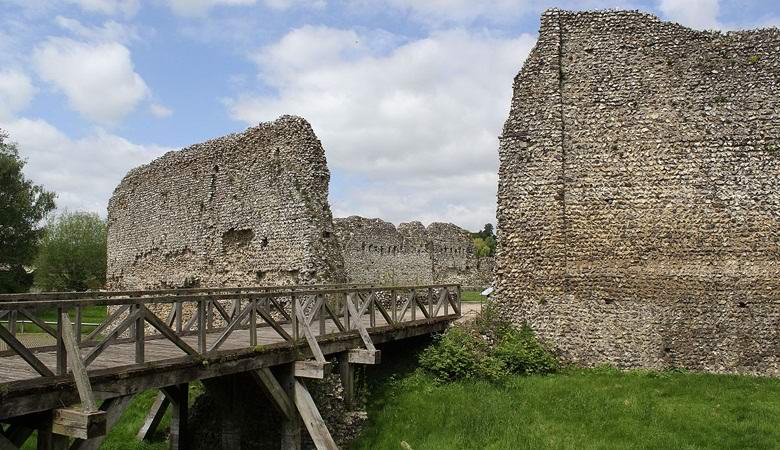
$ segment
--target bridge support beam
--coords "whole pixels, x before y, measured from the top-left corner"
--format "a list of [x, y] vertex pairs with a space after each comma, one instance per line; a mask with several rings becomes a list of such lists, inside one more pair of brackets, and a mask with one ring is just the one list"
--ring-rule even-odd
[[187, 431], [189, 392], [189, 383], [184, 383], [177, 385], [169, 386], [161, 389], [172, 405], [172, 413], [170, 426], [169, 441], [171, 450], [178, 450], [186, 448]]
[[[299, 415], [295, 412], [288, 417], [284, 418], [282, 426], [281, 441], [281, 450], [301, 450], [301, 427]], [[289, 399], [294, 399], [295, 393], [295, 387], [296, 379], [294, 375], [295, 371], [294, 363], [283, 366], [280, 371], [280, 383]]]

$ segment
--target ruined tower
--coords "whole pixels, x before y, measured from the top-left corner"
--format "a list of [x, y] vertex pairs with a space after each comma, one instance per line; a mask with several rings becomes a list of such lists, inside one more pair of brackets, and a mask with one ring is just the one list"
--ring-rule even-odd
[[515, 80], [511, 111], [501, 136], [498, 208], [497, 302], [516, 322], [526, 322], [568, 359], [586, 364], [613, 363], [623, 367], [680, 368], [780, 375], [780, 30], [774, 29], [722, 33], [692, 30], [643, 13], [627, 11], [573, 12], [551, 10], [543, 14], [538, 42]]

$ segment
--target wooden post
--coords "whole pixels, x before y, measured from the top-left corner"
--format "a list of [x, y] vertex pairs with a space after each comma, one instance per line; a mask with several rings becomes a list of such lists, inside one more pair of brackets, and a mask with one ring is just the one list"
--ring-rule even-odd
[[376, 326], [376, 316], [375, 305], [376, 297], [374, 292], [370, 292], [368, 296], [368, 301], [370, 302], [368, 306], [369, 312], [369, 323], [372, 328]]
[[449, 297], [450, 291], [449, 293], [449, 288], [445, 286], [446, 287], [443, 288], [445, 293], [444, 312], [444, 316], [449, 315]]
[[69, 437], [52, 433], [51, 427], [52, 425], [51, 420], [46, 420], [42, 426], [37, 431], [37, 450], [67, 450], [69, 445]]
[[206, 337], [206, 300], [198, 300], [198, 349], [200, 354], [203, 355], [207, 352]]
[[391, 302], [392, 316], [392, 320], [394, 324], [398, 322], [397, 311], [397, 294], [395, 290], [391, 290]]
[[430, 318], [434, 316], [434, 312], [433, 293], [433, 289], [429, 287], [427, 291], [428, 291], [428, 306]]
[[[141, 313], [136, 320], [135, 327], [135, 334], [134, 338], [135, 342], [135, 362], [139, 364], [144, 362], [145, 358], [145, 324], [144, 315], [145, 314]], [[143, 306], [139, 304], [134, 306], [135, 310], [140, 310]]]
[[318, 314], [319, 316], [319, 335], [321, 336], [326, 334], [326, 325], [325, 302], [327, 301], [327, 297], [326, 293], [321, 295], [322, 302], [320, 306]]
[[182, 331], [183, 317], [183, 307], [182, 302], [175, 302], [175, 329], [178, 334]]
[[208, 301], [207, 310], [207, 315], [206, 313], [207, 320], [206, 329], [210, 330], [214, 328], [213, 319], [213, 311], [214, 307], [213, 304], [214, 300], [212, 299]]
[[297, 342], [299, 339], [298, 314], [297, 315], [298, 306], [298, 302], [296, 297], [293, 293], [291, 296], [291, 316], [292, 332], [293, 330], [292, 336], [294, 341]]
[[241, 449], [241, 434], [240, 425], [237, 419], [238, 412], [237, 408], [241, 401], [241, 396], [236, 376], [227, 376], [221, 378], [221, 389], [224, 390], [224, 402], [220, 402], [221, 430], [221, 437], [222, 449]]
[[461, 290], [461, 286], [460, 283], [457, 287], [456, 294], [456, 302], [458, 305], [458, 311], [459, 315], [462, 315], [462, 311], [461, 294], [462, 294]]
[[250, 313], [249, 329], [250, 339], [250, 346], [255, 347], [257, 344], [257, 311], [258, 305], [256, 300], [250, 300], [248, 307], [251, 308]]
[[82, 331], [82, 311], [81, 306], [76, 306], [75, 311], [76, 309], [75, 322], [76, 320], [75, 326], [76, 324], [75, 335], [76, 341], [79, 345], [81, 343]]
[[343, 352], [338, 355], [338, 360], [340, 376], [343, 389], [343, 397], [346, 409], [351, 410], [353, 406], [354, 398], [354, 366], [348, 362], [348, 352]]
[[62, 307], [57, 307], [57, 326], [56, 349], [56, 359], [57, 375], [65, 375], [67, 372], [67, 355], [63, 335], [63, 313], [64, 311]]
[[172, 413], [170, 426], [169, 445], [171, 450], [178, 450], [187, 448], [186, 442], [187, 434], [188, 406], [188, 397], [189, 387], [188, 383], [184, 383], [177, 386], [171, 386], [162, 389], [172, 404]]
[[415, 289], [411, 289], [410, 292], [410, 300], [411, 314], [411, 318], [413, 321], [416, 320], [417, 303], [416, 302], [416, 293]]
[[347, 331], [351, 330], [350, 316], [348, 304], [351, 300], [351, 296], [354, 294], [349, 293], [348, 292], [344, 298], [344, 317], [345, 327]]
[[[127, 396], [116, 397], [106, 400], [100, 405], [100, 410], [106, 412], [106, 429], [109, 430], [117, 423], [122, 414], [133, 399], [134, 395], [125, 395]], [[85, 440], [76, 439], [69, 450], [98, 450], [106, 436], [105, 435]]]
[[[282, 423], [281, 442], [281, 450], [301, 450], [301, 432], [299, 414], [291, 414], [291, 417], [284, 419]], [[294, 399], [295, 391], [294, 364], [287, 364], [281, 368], [280, 384], [284, 389], [289, 399]]]
[[12, 336], [16, 336], [17, 330], [17, 314], [18, 314], [17, 310], [13, 310], [9, 312], [8, 325], [8, 329], [10, 332]]

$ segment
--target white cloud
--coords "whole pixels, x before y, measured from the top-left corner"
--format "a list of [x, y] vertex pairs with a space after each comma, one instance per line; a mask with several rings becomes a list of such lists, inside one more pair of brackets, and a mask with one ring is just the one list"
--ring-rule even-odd
[[256, 4], [256, 0], [168, 0], [169, 6], [175, 14], [183, 16], [204, 16], [212, 7], [219, 6], [244, 6]]
[[121, 24], [112, 20], [104, 22], [102, 26], [85, 26], [78, 20], [61, 16], [56, 16], [55, 23], [61, 28], [69, 32], [74, 36], [90, 42], [116, 42], [127, 43], [139, 39], [139, 35], [134, 27]]
[[327, 0], [264, 0], [265, 5], [272, 9], [279, 10], [284, 10], [289, 9], [293, 7], [300, 6], [304, 6], [308, 8], [317, 9], [324, 9], [327, 5]]
[[105, 216], [107, 203], [114, 189], [126, 172], [132, 168], [155, 158], [172, 149], [151, 145], [147, 146], [135, 144], [101, 129], [97, 129], [84, 138], [72, 139], [44, 120], [22, 118], [6, 122], [0, 122], [0, 128], [8, 130], [11, 140], [18, 143], [21, 156], [28, 160], [25, 170], [26, 175], [36, 183], [41, 184], [58, 194], [57, 203], [58, 208], [93, 211]]
[[274, 95], [246, 95], [227, 101], [232, 116], [248, 123], [271, 120], [284, 113], [301, 115], [309, 120], [325, 146], [330, 168], [361, 187], [342, 191], [336, 185], [333, 202], [338, 214], [376, 215], [392, 221], [445, 218], [469, 227], [478, 227], [494, 218], [497, 165], [497, 137], [508, 112], [513, 78], [535, 41], [531, 35], [504, 38], [461, 30], [445, 31], [389, 49], [392, 39], [383, 34], [368, 34], [322, 27], [304, 27], [291, 32], [275, 44], [263, 49], [255, 57], [261, 81], [277, 90]]
[[[518, 17], [528, 12], [533, 7], [538, 9], [540, 1], [526, 0], [383, 0], [388, 5], [402, 10], [425, 22], [433, 23], [446, 22], [469, 22], [481, 18], [503, 21]], [[363, 2], [370, 2], [375, 0], [357, 0]]]
[[36, 90], [31, 81], [24, 73], [13, 70], [0, 71], [0, 120], [5, 120], [9, 119], [16, 113], [24, 109], [29, 103], [35, 94]]
[[[167, 0], [172, 11], [176, 14], [181, 16], [196, 17], [201, 17], [206, 15], [212, 8], [220, 6], [252, 6], [257, 4], [259, 0]], [[270, 9], [283, 11], [295, 7], [314, 9], [324, 9], [327, 5], [327, 0], [263, 0], [260, 2]]]
[[98, 13], [106, 15], [117, 15], [132, 16], [136, 14], [140, 6], [139, 0], [67, 0], [68, 3], [76, 4], [84, 11], [92, 13]]
[[158, 103], [152, 103], [149, 108], [151, 114], [158, 118], [163, 118], [171, 116], [174, 112], [172, 110]]
[[86, 43], [64, 38], [50, 38], [36, 48], [33, 53], [33, 61], [39, 76], [52, 84], [66, 95], [71, 108], [92, 120], [104, 124], [115, 124], [135, 109], [138, 103], [149, 96], [149, 89], [140, 75], [135, 72], [128, 47], [114, 42]]
[[660, 0], [659, 8], [666, 18], [677, 22], [685, 26], [698, 29], [721, 29], [725, 27], [718, 21], [720, 9], [719, 0]]

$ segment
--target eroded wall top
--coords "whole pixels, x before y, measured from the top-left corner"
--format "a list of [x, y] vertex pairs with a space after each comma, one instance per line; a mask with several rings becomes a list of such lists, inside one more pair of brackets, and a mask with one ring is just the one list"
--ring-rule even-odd
[[308, 122], [298, 117], [284, 116], [273, 122], [264, 123], [243, 132], [197, 144], [180, 151], [170, 152], [153, 162], [130, 171], [116, 189], [109, 203], [108, 216], [108, 282], [112, 288], [137, 288], [277, 284], [343, 281], [343, 261], [333, 233], [331, 212], [327, 201], [329, 174], [323, 149]]

